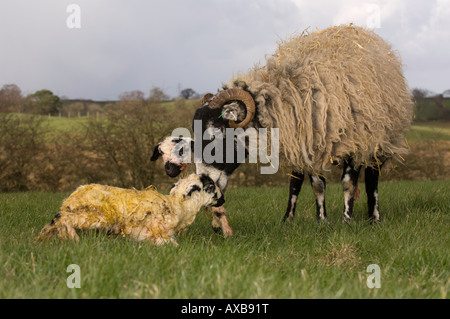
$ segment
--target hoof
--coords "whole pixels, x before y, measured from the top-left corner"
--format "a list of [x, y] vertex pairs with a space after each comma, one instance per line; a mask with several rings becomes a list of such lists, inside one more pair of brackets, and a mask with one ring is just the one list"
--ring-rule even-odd
[[282, 221], [286, 223], [291, 223], [293, 221], [294, 217], [295, 216], [291, 213], [287, 214], [284, 215], [286, 216], [284, 216]]

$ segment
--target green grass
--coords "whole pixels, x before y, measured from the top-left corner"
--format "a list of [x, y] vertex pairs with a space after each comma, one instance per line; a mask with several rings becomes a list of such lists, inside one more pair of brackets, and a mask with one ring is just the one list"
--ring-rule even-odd
[[[287, 188], [241, 188], [227, 190], [227, 209], [230, 222], [235, 234], [231, 239], [212, 232], [209, 217], [202, 210], [186, 234], [178, 239], [179, 247], [170, 245], [158, 247], [124, 238], [91, 233], [83, 235], [79, 243], [55, 240], [45, 243], [34, 243], [33, 239], [56, 212], [66, 194], [36, 193], [0, 194], [0, 298], [448, 298], [450, 255], [450, 181], [428, 182], [382, 182], [379, 189], [383, 222], [372, 226], [366, 220], [365, 194], [355, 205], [355, 219], [349, 224], [342, 223], [342, 193], [338, 184], [330, 184], [327, 190], [327, 204], [329, 223], [318, 225], [315, 220], [315, 207], [311, 188], [305, 184], [300, 196], [295, 220], [289, 224], [281, 223], [287, 200]], [[365, 283], [369, 274], [366, 270], [369, 264], [378, 264], [381, 269], [381, 289], [369, 289]], [[65, 282], [70, 274], [65, 271], [70, 264], [78, 264], [81, 270], [81, 289], [69, 289]]]
[[58, 118], [60, 117], [44, 117], [44, 122], [49, 126], [47, 126], [50, 131], [55, 134], [62, 133], [68, 133], [76, 131], [83, 130], [85, 125], [87, 125], [89, 121], [89, 117], [79, 117], [81, 118], [76, 117], [70, 118], [64, 117]]
[[409, 131], [406, 136], [407, 140], [412, 143], [417, 142], [427, 142], [431, 140], [443, 140], [450, 141], [450, 122], [429, 121], [427, 122], [422, 122], [414, 123]]

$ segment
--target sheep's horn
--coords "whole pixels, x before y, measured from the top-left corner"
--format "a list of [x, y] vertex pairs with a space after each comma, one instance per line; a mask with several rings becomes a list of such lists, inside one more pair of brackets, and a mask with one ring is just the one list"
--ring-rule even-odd
[[201, 100], [201, 104], [202, 106], [210, 99], [214, 96], [212, 93], [208, 93], [204, 95]]
[[236, 122], [230, 120], [229, 123], [230, 127], [235, 128], [241, 128], [246, 126], [249, 122], [253, 120], [255, 113], [255, 103], [252, 96], [247, 92], [241, 89], [232, 88], [234, 89], [228, 89], [221, 91], [215, 95], [209, 104], [209, 108], [220, 108], [226, 103], [230, 101], [240, 101], [245, 104], [247, 114], [245, 119], [239, 123], [234, 123]]

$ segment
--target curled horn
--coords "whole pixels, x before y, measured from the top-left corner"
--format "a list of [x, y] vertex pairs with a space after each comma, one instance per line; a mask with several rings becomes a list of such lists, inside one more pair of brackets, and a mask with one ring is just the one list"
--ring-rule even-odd
[[253, 120], [255, 113], [255, 103], [251, 95], [247, 92], [241, 89], [232, 88], [234, 89], [227, 89], [220, 92], [215, 95], [209, 104], [210, 108], [220, 108], [225, 104], [230, 101], [240, 101], [245, 105], [247, 114], [245, 119], [239, 123], [234, 123], [236, 122], [230, 120], [229, 123], [230, 127], [235, 128], [241, 128], [246, 126], [249, 122]]
[[214, 96], [212, 93], [208, 93], [204, 95], [201, 100], [201, 104], [202, 106], [210, 99]]

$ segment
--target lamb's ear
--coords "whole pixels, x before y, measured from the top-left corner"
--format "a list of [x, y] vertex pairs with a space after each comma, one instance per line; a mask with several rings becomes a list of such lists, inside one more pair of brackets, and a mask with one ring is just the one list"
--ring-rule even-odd
[[241, 106], [238, 102], [234, 102], [233, 103], [227, 104], [223, 106], [222, 111], [222, 116], [225, 120], [229, 120], [237, 122], [239, 122], [245, 119], [245, 107]]
[[214, 193], [216, 188], [216, 186], [213, 180], [208, 176], [204, 174], [203, 173], [200, 177], [200, 181], [201, 181], [203, 185], [203, 189], [208, 193]]
[[153, 153], [152, 158], [151, 156], [151, 161], [156, 161], [159, 157], [159, 156], [163, 155], [160, 152], [159, 147], [161, 143], [158, 143], [155, 147]]
[[183, 195], [184, 200], [185, 199], [190, 197], [191, 196], [193, 192], [197, 191], [201, 191], [201, 189], [197, 184], [196, 186], [195, 184], [190, 187], [189, 186]]

